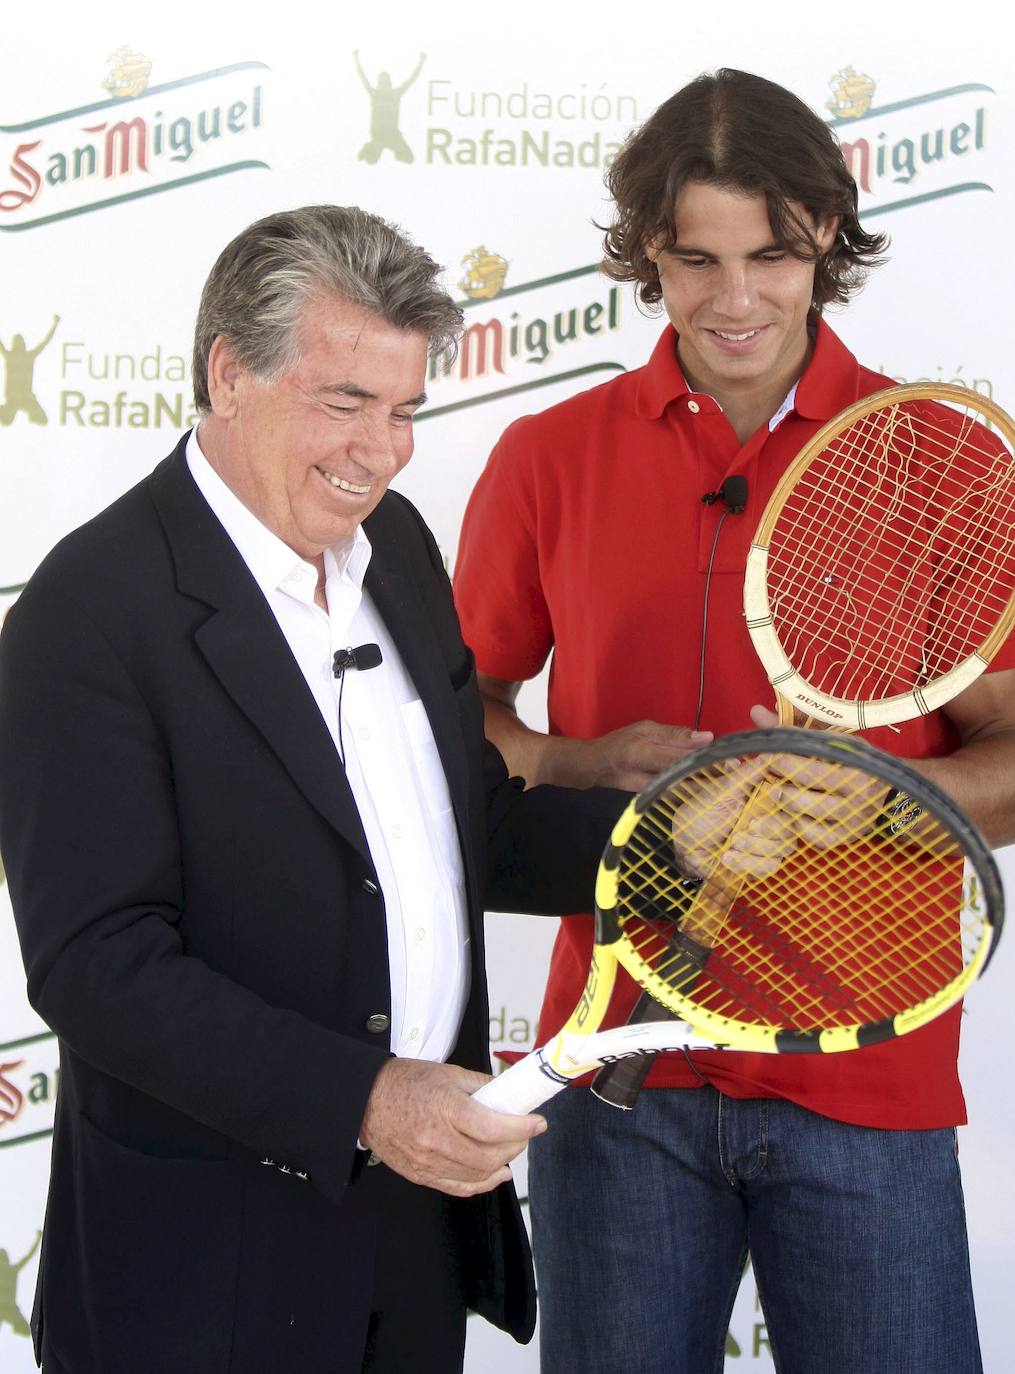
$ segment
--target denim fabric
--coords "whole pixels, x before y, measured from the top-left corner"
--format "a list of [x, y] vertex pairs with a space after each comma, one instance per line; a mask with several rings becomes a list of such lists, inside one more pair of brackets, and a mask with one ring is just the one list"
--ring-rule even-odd
[[748, 1251], [751, 1256], [778, 1374], [982, 1374], [970, 1278], [962, 1191], [953, 1130], [897, 1131], [871, 1129], [836, 1122], [779, 1099], [734, 1100], [704, 1088], [644, 1091], [633, 1112], [619, 1112], [580, 1088], [567, 1090], [544, 1108], [551, 1128], [530, 1145], [529, 1179], [539, 1295], [542, 1374], [712, 1374], [722, 1372], [725, 1333]]

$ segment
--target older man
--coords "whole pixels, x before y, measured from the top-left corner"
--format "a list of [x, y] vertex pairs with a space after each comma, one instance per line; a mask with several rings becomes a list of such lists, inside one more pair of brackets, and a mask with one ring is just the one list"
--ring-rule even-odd
[[[380, 219], [358, 210], [318, 207], [267, 217], [226, 247], [204, 288], [195, 338], [195, 393], [202, 420], [150, 477], [53, 550], [7, 619], [0, 655], [0, 834], [34, 1005], [60, 1036], [62, 1073], [34, 1334], [47, 1374], [260, 1374], [264, 1370], [444, 1374], [461, 1366], [467, 1305], [526, 1339], [533, 1326], [532, 1275], [507, 1163], [544, 1124], [540, 1117], [502, 1118], [470, 1100], [487, 1064], [481, 905], [565, 911], [589, 900], [595, 856], [621, 803], [617, 794], [521, 793], [482, 736], [482, 708], [436, 545], [414, 509], [387, 486], [410, 457], [429, 349], [447, 347], [461, 323], [430, 258]], [[565, 874], [547, 860], [552, 849], [574, 854]]]

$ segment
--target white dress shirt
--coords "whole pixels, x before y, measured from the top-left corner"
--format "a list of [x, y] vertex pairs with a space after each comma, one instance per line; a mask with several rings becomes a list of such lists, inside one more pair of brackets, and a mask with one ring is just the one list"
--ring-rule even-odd
[[[391, 1050], [399, 1056], [443, 1061], [454, 1046], [469, 988], [468, 927], [462, 858], [449, 790], [425, 708], [379, 613], [362, 586], [372, 549], [361, 526], [351, 539], [324, 552], [327, 613], [314, 602], [318, 571], [263, 525], [216, 473], [200, 449], [195, 428], [185, 451], [191, 474], [261, 590], [297, 662], [336, 746], [335, 768], [345, 767], [384, 899], [391, 994]], [[337, 650], [370, 642], [378, 644], [383, 656], [380, 666], [334, 678], [333, 657]]]

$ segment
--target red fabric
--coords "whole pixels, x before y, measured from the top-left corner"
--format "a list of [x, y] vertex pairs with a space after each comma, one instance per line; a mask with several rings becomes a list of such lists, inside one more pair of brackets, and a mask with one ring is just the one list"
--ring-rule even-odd
[[[862, 368], [824, 322], [818, 323], [812, 359], [798, 384], [794, 408], [771, 434], [765, 425], [742, 446], [717, 403], [705, 394], [689, 393], [679, 368], [674, 330], [666, 328], [647, 365], [510, 426], [494, 450], [469, 502], [461, 534], [454, 587], [464, 634], [482, 671], [510, 682], [534, 677], [552, 652], [548, 704], [550, 732], [588, 739], [640, 719], [690, 726], [697, 702], [706, 566], [724, 505], [703, 505], [700, 497], [736, 473], [748, 478], [747, 509], [727, 518], [719, 537], [712, 574], [701, 727], [719, 735], [751, 727], [749, 706], [774, 701], [743, 621], [742, 592], [747, 549], [764, 507], [784, 468], [821, 425], [855, 400], [892, 384], [891, 379]], [[703, 1078], [733, 1097], [781, 1096], [836, 1119], [877, 1127], [925, 1128], [957, 1124], [966, 1118], [956, 1067], [960, 1012], [956, 1008], [926, 1028], [886, 1045], [828, 1057], [695, 1052], [693, 1070], [681, 1055], [658, 1060], [649, 1086], [699, 1086]], [[539, 1030], [540, 1044], [566, 1021], [584, 985], [592, 943], [592, 917], [576, 915], [564, 919], [555, 944]], [[869, 741], [901, 757], [935, 757], [953, 751], [958, 737], [941, 712], [896, 727], [867, 731]], [[605, 1025], [624, 1022], [638, 990], [622, 972]], [[994, 668], [1015, 667], [1015, 636], [995, 659]]]

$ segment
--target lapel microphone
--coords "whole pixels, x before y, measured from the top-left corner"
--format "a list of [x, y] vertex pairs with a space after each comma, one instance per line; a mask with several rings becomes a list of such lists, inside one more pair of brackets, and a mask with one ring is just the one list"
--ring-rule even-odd
[[355, 647], [349, 646], [335, 652], [333, 656], [333, 675], [339, 682], [337, 712], [338, 735], [337, 740], [338, 755], [344, 769], [345, 757], [342, 726], [342, 704], [346, 672], [352, 670], [364, 671], [375, 668], [382, 663], [382, 653], [378, 643], [366, 643]]
[[379, 666], [382, 661], [382, 653], [379, 645], [375, 643], [366, 643], [355, 647], [349, 647], [336, 651], [333, 657], [333, 674], [336, 679], [341, 679], [346, 671], [351, 670], [365, 671]]
[[718, 490], [704, 494], [701, 499], [702, 503], [710, 506], [721, 500], [727, 508], [721, 515], [714, 534], [708, 561], [704, 589], [698, 697], [694, 720], [694, 730], [700, 729], [703, 705], [706, 643], [708, 630], [710, 588], [715, 555], [720, 531], [728, 515], [744, 513], [748, 496], [748, 481], [744, 475], [735, 475], [727, 478]]
[[706, 493], [701, 497], [702, 503], [711, 506], [721, 499], [728, 508], [728, 512], [734, 514], [742, 513], [746, 507], [748, 492], [748, 485], [747, 478], [742, 475], [735, 475], [727, 478], [718, 490]]

